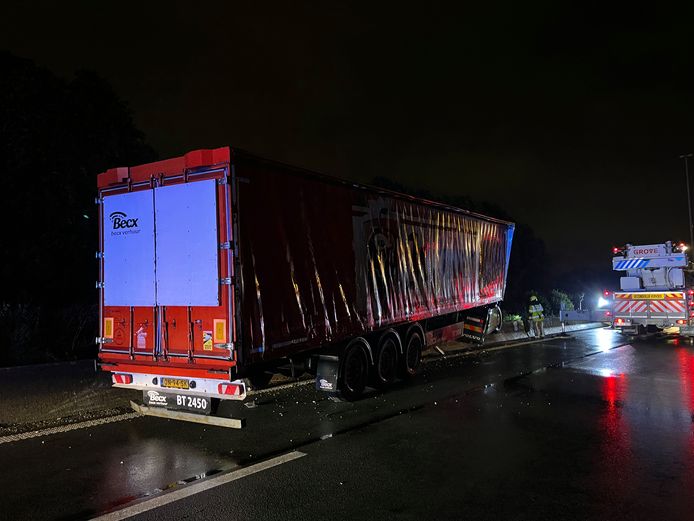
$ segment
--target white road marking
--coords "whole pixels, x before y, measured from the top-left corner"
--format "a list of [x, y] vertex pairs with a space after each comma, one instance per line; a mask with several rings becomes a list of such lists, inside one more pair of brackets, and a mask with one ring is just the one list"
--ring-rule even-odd
[[115, 521], [125, 519], [148, 511], [153, 510], [174, 502], [211, 489], [271, 468], [301, 458], [307, 454], [297, 451], [292, 452], [255, 464], [236, 470], [226, 474], [180, 488], [168, 493], [163, 494], [144, 501], [104, 515], [94, 518], [94, 521]]
[[107, 417], [50, 428], [34, 431], [0, 437], [0, 444], [8, 443], [35, 438], [55, 434], [86, 428], [122, 421], [142, 416], [136, 413], [125, 413], [119, 415]]

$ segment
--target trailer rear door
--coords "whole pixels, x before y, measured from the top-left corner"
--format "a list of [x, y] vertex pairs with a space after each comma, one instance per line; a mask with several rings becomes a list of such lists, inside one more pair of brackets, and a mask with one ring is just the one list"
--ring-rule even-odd
[[229, 185], [217, 182], [227, 174], [217, 169], [209, 172], [200, 171], [188, 176], [161, 177], [146, 185], [103, 194], [102, 217], [102, 322], [102, 358], [122, 354], [128, 358], [114, 358], [131, 362], [189, 364], [203, 362], [208, 365], [218, 361], [231, 362], [234, 357], [232, 350], [232, 288], [230, 284], [232, 269], [231, 249], [219, 247], [231, 243], [231, 229], [228, 219], [230, 204]]

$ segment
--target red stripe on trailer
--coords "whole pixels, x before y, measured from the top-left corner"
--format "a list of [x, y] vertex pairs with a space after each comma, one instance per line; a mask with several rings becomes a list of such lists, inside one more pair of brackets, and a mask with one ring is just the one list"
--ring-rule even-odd
[[677, 300], [673, 300], [668, 302], [668, 304], [670, 308], [673, 312], [680, 313], [685, 311], [685, 306], [683, 301]]
[[652, 302], [652, 307], [654, 307], [658, 312], [665, 313], [671, 312], [673, 311], [669, 304], [667, 302], [661, 301], [657, 301], [659, 302]]
[[113, 363], [104, 363], [101, 368], [106, 371], [127, 371], [131, 373], [141, 373], [168, 376], [177, 376], [193, 378], [203, 378], [223, 380], [230, 380], [229, 372], [220, 373], [217, 369], [214, 372], [203, 368], [195, 369], [165, 366], [161, 365], [144, 365]]
[[615, 308], [615, 312], [624, 312], [628, 311], [631, 306], [633, 305], [633, 301], [626, 301], [624, 302], [620, 302], [616, 304]]
[[650, 304], [652, 313], [653, 312], [662, 313], [667, 311], [662, 306], [663, 303], [658, 301], [651, 301]]
[[670, 301], [665, 303], [665, 307], [666, 307], [668, 311], [672, 311], [676, 313], [680, 311], [682, 311], [677, 304], [677, 302], [672, 300]]

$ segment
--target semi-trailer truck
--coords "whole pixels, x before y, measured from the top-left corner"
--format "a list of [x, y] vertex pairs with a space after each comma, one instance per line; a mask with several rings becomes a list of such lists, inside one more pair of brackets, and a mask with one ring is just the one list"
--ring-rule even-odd
[[463, 336], [479, 342], [502, 322], [498, 304], [504, 296], [514, 224], [441, 204], [332, 177], [267, 160], [228, 147], [194, 151], [175, 158], [137, 166], [113, 168], [98, 175], [99, 233], [99, 303], [100, 307], [99, 360], [102, 369], [111, 372], [114, 386], [142, 390], [145, 406], [212, 415], [221, 400], [244, 400], [249, 384], [261, 385], [280, 364], [290, 363], [317, 374], [316, 388], [354, 400], [369, 386], [385, 388], [397, 379], [416, 374], [422, 351], [429, 343]]

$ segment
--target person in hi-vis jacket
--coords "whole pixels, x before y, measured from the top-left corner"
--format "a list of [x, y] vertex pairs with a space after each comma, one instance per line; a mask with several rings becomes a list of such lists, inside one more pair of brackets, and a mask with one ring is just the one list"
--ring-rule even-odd
[[534, 333], [535, 337], [544, 337], [544, 322], [543, 307], [539, 302], [537, 296], [531, 295], [528, 310], [528, 317], [530, 324], [530, 328]]

